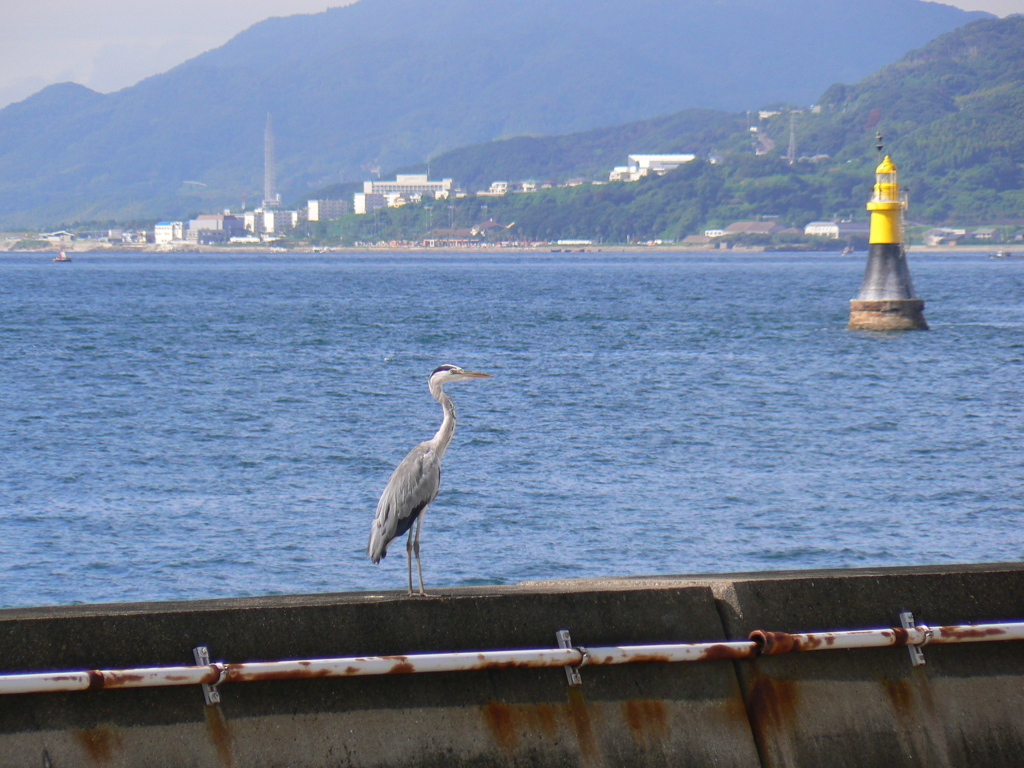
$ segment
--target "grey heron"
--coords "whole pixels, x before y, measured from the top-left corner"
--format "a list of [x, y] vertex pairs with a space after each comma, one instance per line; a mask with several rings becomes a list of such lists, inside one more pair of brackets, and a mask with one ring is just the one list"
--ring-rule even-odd
[[[379, 499], [366, 552], [375, 565], [386, 555], [388, 547], [393, 540], [407, 532], [408, 592], [412, 596], [412, 558], [416, 558], [420, 589], [418, 594], [425, 595], [420, 557], [419, 539], [424, 511], [438, 493], [440, 478], [441, 460], [454, 432], [456, 421], [456, 412], [451, 398], [443, 389], [445, 384], [480, 378], [490, 378], [490, 374], [465, 370], [456, 366], [445, 364], [436, 368], [429, 377], [428, 384], [430, 393], [443, 409], [442, 423], [434, 437], [415, 446], [395, 469]], [[415, 522], [415, 533], [411, 530]]]

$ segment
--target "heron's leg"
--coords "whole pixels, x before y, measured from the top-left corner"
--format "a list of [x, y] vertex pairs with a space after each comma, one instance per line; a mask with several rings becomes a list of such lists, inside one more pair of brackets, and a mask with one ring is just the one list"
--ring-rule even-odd
[[417, 517], [416, 530], [416, 534], [415, 541], [413, 545], [413, 550], [416, 558], [420, 589], [419, 594], [426, 596], [424, 588], [422, 572], [422, 567], [420, 555], [420, 534], [422, 522], [424, 514], [422, 513]]
[[408, 577], [408, 595], [413, 596], [412, 579], [413, 539], [414, 541], [413, 531], [410, 530], [407, 537], [407, 555]]

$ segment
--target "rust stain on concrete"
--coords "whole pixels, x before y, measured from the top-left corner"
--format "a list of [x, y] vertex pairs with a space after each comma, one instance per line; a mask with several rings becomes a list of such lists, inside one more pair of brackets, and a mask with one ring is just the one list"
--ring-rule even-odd
[[205, 707], [206, 722], [208, 734], [215, 747], [220, 763], [227, 768], [233, 765], [232, 739], [230, 729], [219, 704]]
[[491, 701], [483, 709], [484, 719], [493, 738], [504, 750], [511, 751], [518, 747], [521, 734], [536, 736], [542, 734], [548, 738], [556, 736], [559, 729], [559, 719], [556, 707], [550, 704], [508, 705], [502, 702]]
[[933, 692], [930, 681], [924, 667], [918, 667], [911, 670], [911, 679], [910, 683], [914, 692], [915, 700], [928, 716], [933, 717], [937, 716], [937, 708]]
[[667, 710], [664, 701], [649, 699], [632, 699], [622, 702], [623, 716], [635, 742], [644, 749], [648, 748], [652, 741], [661, 741], [668, 732], [667, 723]]
[[752, 679], [748, 695], [747, 708], [754, 728], [763, 735], [775, 735], [788, 733], [796, 717], [798, 701], [798, 688], [796, 682], [787, 679], [758, 675]]
[[581, 691], [576, 687], [569, 687], [568, 692], [567, 710], [569, 721], [576, 735], [584, 765], [601, 765], [601, 757], [591, 720], [591, 713]]
[[76, 737], [79, 743], [94, 763], [105, 763], [111, 761], [115, 752], [121, 745], [121, 739], [119, 735], [107, 728], [94, 728], [96, 729], [81, 730], [76, 733]]
[[900, 721], [907, 722], [913, 719], [914, 692], [912, 684], [909, 680], [903, 679], [893, 680], [885, 677], [883, 684], [885, 692], [892, 704], [897, 716]]
[[503, 748], [508, 751], [514, 750], [518, 742], [518, 732], [515, 714], [512, 707], [504, 703], [491, 701], [484, 708], [484, 718], [491, 733], [496, 742]]
[[554, 737], [558, 730], [558, 719], [555, 708], [550, 704], [538, 704], [523, 707], [520, 714], [528, 729], [534, 733], [541, 732], [547, 737]]

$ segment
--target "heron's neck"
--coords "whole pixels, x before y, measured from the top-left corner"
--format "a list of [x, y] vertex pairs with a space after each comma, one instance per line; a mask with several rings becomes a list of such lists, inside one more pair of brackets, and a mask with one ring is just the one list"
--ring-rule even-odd
[[456, 423], [456, 411], [451, 397], [444, 391], [442, 386], [431, 384], [429, 388], [432, 396], [439, 402], [443, 410], [443, 420], [437, 432], [431, 440], [435, 450], [439, 455], [443, 454], [453, 435]]

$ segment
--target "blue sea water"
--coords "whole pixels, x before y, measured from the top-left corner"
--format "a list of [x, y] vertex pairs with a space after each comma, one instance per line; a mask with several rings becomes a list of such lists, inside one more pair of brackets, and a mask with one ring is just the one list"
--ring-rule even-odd
[[52, 264], [48, 255], [0, 254], [0, 606], [12, 606], [405, 588], [404, 540], [377, 567], [363, 553], [377, 498], [393, 468], [411, 446], [435, 433], [441, 412], [425, 388], [428, 372], [444, 361], [490, 372], [495, 378], [453, 385], [460, 422], [445, 462], [441, 493], [424, 518], [423, 555], [427, 586], [494, 584], [550, 578], [1014, 560], [1024, 557], [1024, 262], [965, 254], [911, 256], [911, 269], [932, 331], [882, 334], [846, 331], [848, 304], [863, 275], [864, 257], [811, 254], [700, 255], [688, 254], [374, 255], [75, 255], [71, 264]]

